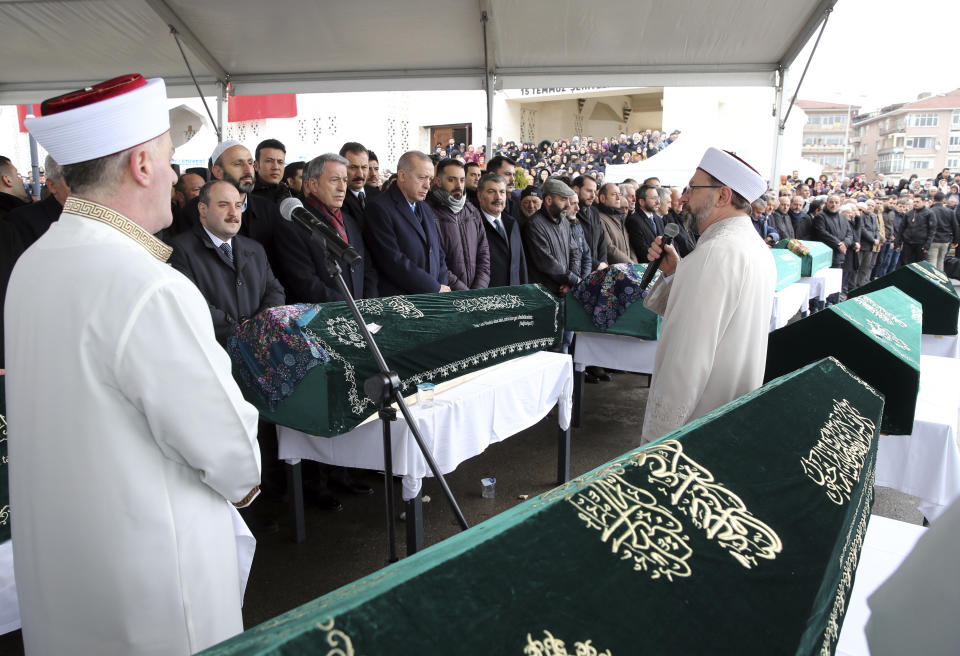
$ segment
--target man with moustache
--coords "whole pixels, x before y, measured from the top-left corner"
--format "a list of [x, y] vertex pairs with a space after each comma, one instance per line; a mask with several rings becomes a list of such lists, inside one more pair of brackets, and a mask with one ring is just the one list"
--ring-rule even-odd
[[[901, 254], [901, 261], [904, 265], [922, 261], [926, 259], [931, 246], [936, 227], [936, 219], [931, 210], [925, 206], [924, 201], [920, 196], [913, 196], [912, 201], [912, 209], [908, 209], [900, 227], [900, 232], [896, 235], [902, 247]], [[908, 197], [907, 202], [911, 202]]]
[[290, 190], [293, 196], [298, 197], [302, 197], [303, 171], [306, 165], [305, 161], [298, 161], [286, 165], [284, 169], [283, 178], [285, 183]]
[[[275, 244], [275, 235], [279, 225], [283, 222], [277, 204], [266, 199], [252, 194], [255, 184], [255, 176], [254, 159], [249, 150], [237, 141], [228, 140], [217, 144], [211, 156], [211, 171], [212, 179], [224, 180], [233, 184], [240, 193], [243, 209], [239, 234], [255, 240], [263, 246], [272, 270], [277, 271], [279, 259]], [[184, 205], [182, 216], [184, 220], [179, 231], [189, 231], [199, 223], [198, 197]]]
[[278, 205], [283, 200], [291, 196], [291, 190], [283, 180], [285, 161], [285, 147], [282, 142], [275, 139], [266, 139], [256, 146], [254, 167], [256, 176], [256, 181], [252, 194], [262, 197]]
[[608, 266], [608, 244], [595, 203], [597, 199], [597, 181], [593, 177], [581, 175], [575, 178], [572, 183], [572, 188], [577, 194], [580, 208], [578, 217], [591, 251], [591, 258], [593, 270], [603, 269]]
[[663, 233], [663, 220], [657, 213], [660, 203], [658, 187], [644, 182], [637, 195], [638, 201], [638, 211], [630, 217], [625, 226], [632, 249], [639, 254], [646, 253], [657, 237]]
[[438, 163], [433, 188], [428, 196], [427, 201], [435, 215], [448, 272], [448, 283], [452, 290], [481, 289], [489, 286], [490, 272], [489, 249], [485, 230], [478, 210], [468, 203], [464, 191], [464, 166], [458, 159], [445, 159]]
[[660, 437], [742, 395], [759, 387], [763, 381], [767, 342], [777, 272], [771, 253], [754, 229], [749, 217], [750, 201], [760, 197], [767, 184], [753, 168], [732, 153], [708, 147], [682, 198], [700, 236], [695, 251], [681, 260], [672, 245], [662, 249], [660, 236], [648, 251], [649, 262], [665, 254], [660, 266], [661, 276], [644, 301], [646, 306], [664, 317], [647, 404], [641, 441], [645, 443]]
[[369, 154], [367, 150], [362, 144], [355, 142], [347, 142], [340, 148], [339, 155], [347, 160], [348, 187], [343, 206], [362, 228], [365, 221], [366, 209], [369, 202], [379, 193], [379, 189], [371, 186], [367, 183], [369, 175]]
[[464, 163], [465, 185], [465, 192], [468, 203], [479, 209], [479, 202], [477, 196], [477, 190], [479, 181], [483, 174], [481, 167], [476, 161], [472, 161]]
[[522, 191], [519, 204], [520, 216], [516, 217], [521, 225], [524, 223], [538, 211], [542, 205], [542, 199], [541, 194], [538, 188], [532, 185], [527, 187]]
[[624, 224], [623, 210], [620, 206], [620, 187], [614, 183], [606, 183], [600, 189], [598, 196], [597, 211], [601, 221], [607, 243], [608, 264], [626, 263], [637, 262], [637, 257], [630, 245], [629, 237]]
[[435, 216], [424, 200], [429, 192], [434, 174], [434, 164], [429, 156], [419, 151], [408, 151], [402, 155], [398, 162], [397, 180], [388, 190], [381, 193], [367, 205], [367, 220], [363, 227], [363, 237], [373, 262], [379, 273], [379, 290], [382, 296], [443, 292], [450, 291], [444, 253], [440, 241]]
[[552, 178], [544, 182], [542, 190], [544, 195], [543, 204], [539, 211], [523, 226], [522, 232], [528, 260], [530, 281], [542, 284], [556, 294], [564, 294], [580, 281], [579, 254], [575, 252], [572, 243], [569, 222], [564, 215], [569, 206], [570, 198], [578, 195], [568, 186], [558, 179]]
[[832, 194], [827, 197], [825, 205], [813, 220], [813, 232], [815, 239], [824, 243], [833, 250], [832, 268], [843, 268], [848, 250], [852, 248], [854, 243], [853, 227], [847, 219], [839, 212], [841, 205], [840, 195]]
[[804, 211], [805, 199], [800, 195], [795, 195], [790, 198], [788, 215], [793, 227], [793, 231], [796, 239], [805, 240], [814, 240], [813, 227], [813, 219]]
[[209, 305], [217, 340], [222, 344], [235, 333], [241, 324], [268, 308], [285, 304], [284, 290], [273, 274], [263, 248], [258, 242], [240, 235], [242, 204], [238, 190], [229, 182], [214, 179], [203, 186], [198, 197], [199, 222], [188, 232], [175, 236], [170, 242], [174, 250], [170, 260], [171, 265], [193, 281]]
[[503, 212], [506, 201], [506, 181], [498, 174], [484, 174], [478, 184], [477, 194], [480, 211], [484, 221], [490, 255], [490, 287], [527, 284], [528, 278], [527, 269], [521, 234], [521, 226], [515, 218]]

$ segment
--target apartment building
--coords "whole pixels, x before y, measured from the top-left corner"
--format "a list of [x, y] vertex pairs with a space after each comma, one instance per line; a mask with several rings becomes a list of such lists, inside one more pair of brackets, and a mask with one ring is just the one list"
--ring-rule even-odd
[[847, 176], [863, 175], [872, 180], [882, 175], [901, 179], [915, 174], [922, 178], [932, 178], [945, 167], [955, 171], [960, 169], [960, 88], [938, 95], [923, 94], [914, 102], [891, 105], [874, 112], [853, 117], [850, 134], [851, 149], [847, 169]]
[[805, 159], [816, 162], [823, 167], [822, 172], [833, 178], [841, 177], [844, 164], [844, 150], [848, 135], [848, 120], [860, 110], [859, 106], [807, 100], [798, 100], [795, 105], [803, 109], [807, 119], [802, 132], [803, 143], [801, 149], [801, 156]]

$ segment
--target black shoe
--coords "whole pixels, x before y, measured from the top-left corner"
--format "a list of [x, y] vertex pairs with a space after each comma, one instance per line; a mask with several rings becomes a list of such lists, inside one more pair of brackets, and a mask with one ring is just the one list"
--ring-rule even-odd
[[356, 481], [351, 480], [343, 481], [331, 478], [329, 482], [329, 488], [340, 492], [352, 494], [360, 496], [372, 495], [374, 491], [372, 487]]
[[612, 377], [608, 374], [606, 370], [600, 367], [595, 366], [591, 366], [586, 368], [587, 372], [595, 376], [597, 380], [604, 382], [608, 382], [612, 381]]
[[253, 535], [257, 537], [261, 537], [274, 534], [279, 532], [279, 524], [275, 519], [264, 516], [245, 512], [242, 516], [247, 526]]
[[328, 493], [322, 493], [318, 492], [313, 498], [315, 505], [321, 509], [332, 512], [338, 512], [343, 510], [343, 504], [335, 497]]
[[585, 371], [584, 374], [584, 382], [590, 384], [597, 384], [600, 380], [592, 374]]

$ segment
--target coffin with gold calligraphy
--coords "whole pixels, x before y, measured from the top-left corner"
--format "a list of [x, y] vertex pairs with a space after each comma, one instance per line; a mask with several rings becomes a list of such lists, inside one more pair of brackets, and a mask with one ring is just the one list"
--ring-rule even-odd
[[[364, 381], [378, 371], [345, 302], [276, 307], [248, 321], [228, 344], [235, 375], [247, 399], [257, 407], [264, 419], [318, 436], [336, 436], [349, 431], [378, 410], [363, 390]], [[487, 289], [358, 300], [358, 306], [389, 367], [400, 375], [403, 395], [415, 393], [417, 383], [443, 381], [557, 344], [561, 329], [560, 299], [538, 284]]]
[[[835, 357], [878, 391], [886, 396], [881, 430], [886, 433], [909, 435], [912, 431], [917, 396], [919, 391], [922, 311], [918, 303], [895, 287], [883, 289], [836, 304], [822, 311], [772, 332], [769, 336], [765, 379], [770, 380], [824, 357]], [[792, 406], [802, 413], [802, 406]]]
[[612, 265], [589, 275], [576, 288], [565, 295], [565, 330], [577, 332], [598, 332], [635, 337], [646, 340], [658, 340], [662, 320], [660, 316], [645, 307], [639, 293], [639, 283], [646, 269], [646, 264], [629, 263]]
[[[652, 443], [374, 574], [269, 621], [204, 652], [217, 656], [321, 654], [455, 654], [459, 656], [587, 654], [621, 656], [641, 654], [831, 654], [836, 644], [871, 508], [881, 397], [836, 361], [823, 360], [771, 383]], [[784, 423], [784, 410], [803, 408]]]
[[941, 335], [956, 335], [958, 331], [958, 314], [960, 314], [960, 297], [950, 280], [941, 270], [927, 262], [918, 262], [900, 267], [886, 275], [849, 292], [848, 297], [854, 297], [892, 286], [899, 289], [914, 299], [922, 306], [923, 314], [922, 334]]

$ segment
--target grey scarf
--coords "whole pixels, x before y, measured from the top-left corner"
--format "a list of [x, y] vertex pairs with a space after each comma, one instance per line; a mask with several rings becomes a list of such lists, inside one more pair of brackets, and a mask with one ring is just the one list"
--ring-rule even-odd
[[456, 199], [448, 192], [438, 187], [433, 189], [432, 193], [437, 200], [448, 207], [454, 214], [458, 214], [463, 208], [466, 202], [467, 198], [465, 193], [461, 195], [460, 199]]

